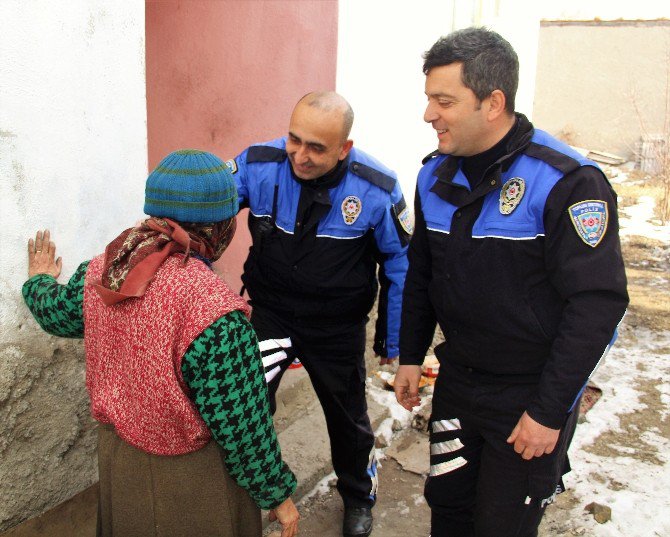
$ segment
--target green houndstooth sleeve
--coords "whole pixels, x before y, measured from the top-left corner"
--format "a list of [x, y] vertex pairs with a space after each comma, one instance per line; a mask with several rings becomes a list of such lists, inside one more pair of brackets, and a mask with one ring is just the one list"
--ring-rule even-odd
[[256, 335], [246, 317], [240, 311], [233, 311], [219, 319], [203, 332], [189, 347], [182, 362], [182, 373], [185, 381], [191, 390], [191, 397], [215, 439], [225, 452], [224, 461], [231, 475], [241, 487], [245, 489], [261, 509], [273, 509], [294, 492], [296, 487], [295, 476], [283, 461], [270, 413], [266, 383]]
[[24, 301], [40, 326], [48, 333], [59, 337], [81, 338], [84, 334], [83, 305], [84, 281], [89, 262], [85, 261], [79, 266], [66, 285], [60, 285], [51, 275], [41, 274], [35, 275], [24, 283], [22, 290]]

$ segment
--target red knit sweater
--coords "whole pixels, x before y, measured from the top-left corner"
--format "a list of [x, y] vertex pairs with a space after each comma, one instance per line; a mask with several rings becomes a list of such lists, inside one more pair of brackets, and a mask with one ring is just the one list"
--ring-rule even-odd
[[93, 258], [86, 273], [84, 295], [84, 338], [86, 354], [86, 382], [90, 397], [92, 415], [98, 421], [112, 424], [121, 438], [133, 446], [150, 453], [160, 455], [177, 455], [199, 450], [210, 440], [211, 435], [191, 400], [181, 374], [182, 357], [195, 338], [217, 319], [234, 310], [240, 310], [249, 315], [249, 309], [245, 301], [236, 294], [201, 261], [192, 258], [184, 265], [182, 254], [176, 254], [164, 261], [143, 297], [128, 299], [110, 306], [105, 306], [91, 283], [99, 280], [104, 256]]

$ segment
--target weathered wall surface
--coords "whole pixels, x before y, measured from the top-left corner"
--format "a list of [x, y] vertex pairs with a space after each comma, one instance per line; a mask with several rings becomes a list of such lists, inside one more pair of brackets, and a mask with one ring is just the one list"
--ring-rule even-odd
[[65, 265], [60, 281], [65, 282], [80, 262], [100, 252], [106, 242], [141, 216], [147, 165], [144, 63], [144, 3], [79, 0], [66, 2], [3, 0], [0, 4], [0, 255], [0, 532], [68, 498], [97, 480], [95, 429], [89, 416], [81, 342], [51, 337], [40, 330], [23, 304], [20, 291], [27, 274], [26, 242], [38, 228], [50, 227]]
[[536, 93], [533, 118], [536, 125], [554, 134], [564, 133], [573, 145], [614, 153], [632, 160], [635, 146], [644, 129], [650, 134], [663, 133], [663, 121], [670, 121], [670, 113], [666, 109], [666, 90], [670, 73], [670, 20], [655, 21], [543, 22], [541, 27], [537, 69]]

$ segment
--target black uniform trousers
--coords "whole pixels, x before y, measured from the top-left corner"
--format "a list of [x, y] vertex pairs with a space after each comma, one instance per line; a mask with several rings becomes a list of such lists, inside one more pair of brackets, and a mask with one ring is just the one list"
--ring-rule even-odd
[[431, 537], [536, 537], [539, 524], [546, 507], [562, 489], [562, 475], [569, 470], [567, 450], [573, 435], [578, 415], [578, 407], [568, 415], [553, 453], [525, 461], [506, 441], [537, 389], [537, 382], [512, 381], [479, 374], [471, 369], [443, 364], [435, 388], [430, 426], [431, 466], [424, 493], [431, 510]]
[[323, 409], [329, 434], [333, 467], [338, 478], [337, 487], [346, 507], [371, 507], [375, 502], [377, 483], [376, 460], [374, 456], [374, 437], [367, 411], [365, 392], [366, 374], [364, 356], [366, 341], [365, 333], [366, 321], [329, 323], [318, 319], [298, 319], [255, 305], [252, 311], [251, 321], [263, 348], [263, 341], [290, 338], [292, 347], [286, 350], [288, 359], [280, 364], [281, 370], [268, 384], [272, 413], [276, 410], [275, 396], [283, 374], [294, 358], [298, 358], [310, 376], [310, 380]]

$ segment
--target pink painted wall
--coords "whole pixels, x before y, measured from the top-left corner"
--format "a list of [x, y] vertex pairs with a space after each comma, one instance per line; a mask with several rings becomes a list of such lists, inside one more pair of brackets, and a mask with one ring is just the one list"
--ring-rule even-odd
[[[153, 169], [164, 155], [179, 148], [197, 148], [213, 152], [225, 160], [233, 157], [252, 143], [285, 135], [293, 106], [302, 95], [314, 89], [335, 89], [336, 69], [338, 1], [331, 0], [146, 0], [146, 53], [148, 153], [149, 169]], [[250, 244], [245, 211], [239, 216], [237, 237], [217, 266], [235, 289], [239, 288], [241, 268]]]

